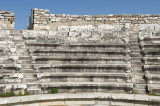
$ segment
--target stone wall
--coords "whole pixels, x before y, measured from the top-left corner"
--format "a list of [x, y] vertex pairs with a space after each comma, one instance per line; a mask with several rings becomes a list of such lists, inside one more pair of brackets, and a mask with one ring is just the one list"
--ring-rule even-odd
[[14, 29], [15, 19], [14, 13], [10, 11], [1, 11], [0, 9], [0, 29]]
[[30, 28], [30, 29], [37, 30], [58, 30], [58, 27], [61, 26], [77, 26], [92, 25], [96, 27], [96, 26], [105, 24], [112, 25], [121, 25], [127, 28], [131, 31], [136, 31], [140, 30], [140, 26], [144, 24], [160, 24], [160, 15], [149, 15], [131, 14], [113, 15], [77, 15], [59, 14], [51, 14], [50, 15], [49, 10], [46, 10], [34, 8], [32, 11], [31, 21]]

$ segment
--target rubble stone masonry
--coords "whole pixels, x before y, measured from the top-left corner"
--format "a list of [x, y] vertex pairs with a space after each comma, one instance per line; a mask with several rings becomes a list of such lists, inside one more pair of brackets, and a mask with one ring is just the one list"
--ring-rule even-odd
[[160, 24], [160, 14], [155, 14], [149, 15], [151, 14], [146, 15], [134, 14], [130, 14], [112, 15], [114, 14], [106, 15], [78, 15], [60, 14], [50, 14], [49, 10], [45, 9], [40, 9], [34, 8], [33, 10], [32, 8], [32, 13], [31, 20], [30, 29], [37, 30], [58, 30], [58, 26], [79, 26], [90, 25], [97, 26], [102, 24], [117, 25], [122, 25], [128, 28], [132, 31], [136, 31], [139, 30], [139, 26], [143, 25], [144, 24]]
[[10, 11], [1, 11], [0, 9], [0, 29], [14, 29], [15, 19], [14, 13]]

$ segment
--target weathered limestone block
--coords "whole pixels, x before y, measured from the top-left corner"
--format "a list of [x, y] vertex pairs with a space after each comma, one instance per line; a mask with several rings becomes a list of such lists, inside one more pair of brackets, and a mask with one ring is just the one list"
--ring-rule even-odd
[[160, 25], [158, 24], [142, 24], [144, 25], [141, 24], [139, 28], [140, 31], [146, 31], [144, 32], [150, 31], [155, 32], [153, 31], [158, 32], [160, 31]]
[[87, 32], [87, 28], [88, 30], [87, 26], [71, 26], [70, 29], [71, 32]]
[[8, 30], [0, 30], [1, 37], [8, 37], [10, 33], [10, 31]]
[[59, 26], [58, 29], [58, 31], [63, 32], [69, 32], [69, 26]]
[[83, 32], [85, 33], [81, 33], [82, 38], [90, 38], [91, 36], [91, 32]]
[[35, 28], [33, 29], [38, 30], [50, 30], [50, 26], [35, 26]]
[[69, 36], [72, 37], [76, 37], [80, 36], [80, 33], [76, 32], [69, 32]]
[[98, 31], [102, 32], [105, 31], [103, 32], [108, 31], [113, 31], [114, 30], [114, 26], [112, 25], [98, 25]]

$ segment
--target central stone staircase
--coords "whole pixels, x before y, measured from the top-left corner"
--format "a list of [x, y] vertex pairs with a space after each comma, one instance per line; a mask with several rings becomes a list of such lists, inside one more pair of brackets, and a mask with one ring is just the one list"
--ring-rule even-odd
[[130, 53], [131, 57], [131, 62], [132, 68], [131, 68], [133, 76], [132, 80], [133, 80], [134, 85], [133, 89], [133, 93], [142, 94], [146, 94], [146, 85], [145, 76], [145, 72], [141, 69], [143, 68], [143, 64], [144, 64], [142, 60], [143, 60], [143, 58], [141, 52], [139, 41], [138, 33], [131, 33], [129, 37], [129, 39], [131, 54]]

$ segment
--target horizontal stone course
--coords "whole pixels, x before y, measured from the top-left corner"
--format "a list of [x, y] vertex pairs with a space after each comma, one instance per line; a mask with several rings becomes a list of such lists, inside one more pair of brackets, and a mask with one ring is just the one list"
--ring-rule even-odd
[[[34, 103], [38, 103], [36, 104], [39, 105], [41, 104], [43, 106], [51, 104], [56, 106], [57, 105], [59, 104], [64, 105], [99, 105], [103, 106], [108, 105], [126, 105], [124, 106], [131, 105], [154, 105], [159, 105], [160, 98], [157, 96], [140, 95], [136, 94], [124, 94], [100, 93], [80, 93], [82, 94], [77, 93], [77, 94], [70, 93], [68, 94], [47, 94], [30, 96], [16, 97], [4, 98], [0, 98], [0, 104], [3, 105], [8, 105], [17, 104], [21, 106], [21, 105], [23, 106], [23, 103], [28, 104], [31, 102], [32, 102], [34, 106]], [[129, 102], [126, 104], [124, 103]], [[116, 102], [117, 100], [117, 104]]]

